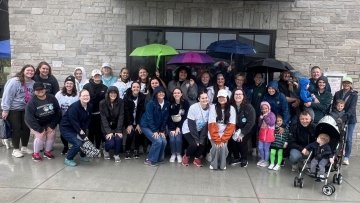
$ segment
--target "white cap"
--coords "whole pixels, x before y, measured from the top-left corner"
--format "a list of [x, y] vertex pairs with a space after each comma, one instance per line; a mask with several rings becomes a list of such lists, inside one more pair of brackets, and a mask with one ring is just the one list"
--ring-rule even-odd
[[92, 69], [91, 76], [94, 77], [96, 75], [102, 75], [101, 71], [98, 69], [94, 69], [93, 71]]
[[223, 89], [222, 89], [218, 91], [217, 97], [228, 97], [228, 93], [227, 90]]
[[348, 81], [347, 82], [353, 83], [353, 82], [352, 78], [348, 76], [344, 76], [342, 79], [342, 82]]
[[102, 68], [107, 67], [111, 68], [110, 64], [108, 63], [103, 63], [102, 66]]

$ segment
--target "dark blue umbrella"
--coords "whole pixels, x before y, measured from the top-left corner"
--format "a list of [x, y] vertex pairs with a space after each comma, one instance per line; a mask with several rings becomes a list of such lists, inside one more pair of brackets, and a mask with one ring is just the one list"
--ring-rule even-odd
[[236, 40], [220, 40], [215, 42], [214, 42], [209, 45], [206, 50], [208, 55], [218, 58], [232, 59], [234, 55], [252, 55], [256, 54], [256, 53], [255, 49], [251, 46], [240, 42]]
[[10, 59], [11, 57], [10, 42], [10, 40], [3, 40], [5, 41], [0, 41], [0, 59]]

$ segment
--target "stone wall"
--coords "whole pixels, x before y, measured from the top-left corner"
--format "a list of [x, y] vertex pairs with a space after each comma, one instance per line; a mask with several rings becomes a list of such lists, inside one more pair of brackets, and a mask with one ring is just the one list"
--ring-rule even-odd
[[[282, 60], [289, 61], [292, 65], [305, 74], [309, 74], [309, 66], [318, 65], [326, 71], [345, 73], [354, 78], [354, 88], [360, 90], [359, 76], [360, 72], [360, 0], [298, 0], [291, 2], [255, 1], [191, 0], [127, 0], [13, 0], [9, 2], [11, 40], [12, 39], [13, 72], [17, 71], [23, 64], [28, 63], [37, 64], [41, 59], [52, 63], [56, 75], [60, 81], [72, 71], [75, 66], [84, 66], [90, 69], [99, 66], [102, 62], [107, 61], [119, 68], [126, 64], [126, 25], [166, 26], [247, 29], [268, 29], [277, 31], [276, 52], [276, 58]], [[354, 152], [360, 154], [360, 125], [356, 127]], [[360, 121], [359, 99], [358, 108], [358, 120]]]

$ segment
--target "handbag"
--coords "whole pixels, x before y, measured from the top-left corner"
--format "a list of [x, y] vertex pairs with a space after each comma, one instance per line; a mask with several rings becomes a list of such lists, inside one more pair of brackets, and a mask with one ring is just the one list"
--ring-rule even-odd
[[8, 120], [0, 119], [0, 139], [8, 139], [12, 137], [12, 130], [10, 124], [10, 122]]
[[99, 155], [100, 151], [100, 150], [95, 147], [90, 140], [86, 137], [80, 148], [82, 152], [86, 154], [87, 157], [97, 157]]

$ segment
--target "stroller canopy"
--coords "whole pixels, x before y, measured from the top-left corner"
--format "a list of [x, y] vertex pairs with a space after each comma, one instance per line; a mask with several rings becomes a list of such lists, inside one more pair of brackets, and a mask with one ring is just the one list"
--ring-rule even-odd
[[328, 134], [330, 137], [330, 143], [329, 143], [332, 150], [335, 150], [337, 143], [341, 140], [341, 136], [342, 136], [335, 120], [332, 116], [328, 115], [326, 115], [320, 120], [316, 127], [315, 133], [316, 137], [320, 134], [323, 133]]

